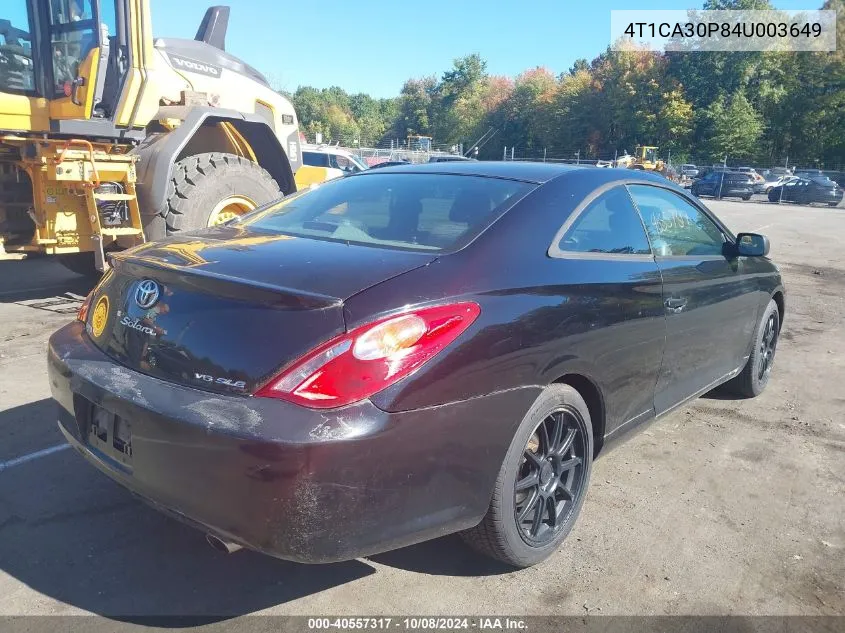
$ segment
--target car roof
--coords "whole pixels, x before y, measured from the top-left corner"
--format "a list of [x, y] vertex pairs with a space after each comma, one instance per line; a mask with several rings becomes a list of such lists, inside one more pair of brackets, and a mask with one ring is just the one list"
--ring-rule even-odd
[[302, 151], [304, 152], [339, 155], [346, 156], [352, 156], [352, 153], [342, 148], [330, 146], [312, 146], [302, 145]]
[[642, 183], [656, 183], [683, 192], [684, 190], [662, 176], [644, 171], [621, 168], [598, 168], [591, 165], [581, 166], [556, 164], [537, 162], [517, 162], [474, 161], [462, 162], [427, 163], [386, 167], [379, 169], [360, 172], [346, 178], [375, 177], [379, 174], [432, 174], [474, 176], [516, 180], [539, 185], [555, 180], [577, 179], [588, 182], [589, 186], [597, 188], [607, 183], [615, 182]]
[[575, 171], [582, 171], [587, 168], [577, 166], [535, 162], [475, 161], [444, 161], [435, 163], [424, 163], [382, 168], [379, 173], [431, 173], [461, 175], [470, 175], [521, 180], [538, 184], [546, 182], [564, 174]]

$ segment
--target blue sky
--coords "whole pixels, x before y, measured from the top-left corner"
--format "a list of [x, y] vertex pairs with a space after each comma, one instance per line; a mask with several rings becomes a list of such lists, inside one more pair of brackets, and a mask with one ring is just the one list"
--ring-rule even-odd
[[[377, 97], [396, 96], [406, 78], [443, 73], [456, 57], [477, 52], [488, 62], [488, 72], [513, 76], [530, 67], [545, 66], [556, 73], [567, 70], [577, 57], [594, 58], [609, 45], [610, 10], [638, 8], [628, 0], [527, 0], [504, 2], [500, 0], [356, 0], [228, 0], [232, 7], [226, 48], [269, 76], [274, 86], [293, 91], [300, 85], [323, 87], [337, 85], [352, 93], [365, 92]], [[155, 36], [193, 37], [205, 10], [214, 0], [151, 0]], [[644, 9], [674, 9], [701, 8], [702, 1], [645, 0], [638, 4]], [[780, 9], [819, 9], [823, 0], [774, 0], [773, 4]]]

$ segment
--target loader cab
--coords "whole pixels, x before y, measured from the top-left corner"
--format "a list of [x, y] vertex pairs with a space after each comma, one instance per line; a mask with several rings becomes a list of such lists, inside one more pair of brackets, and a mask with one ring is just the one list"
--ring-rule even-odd
[[[126, 18], [128, 0], [4, 0], [0, 5], [0, 95], [0, 129], [76, 134], [109, 134], [130, 62], [129, 32]], [[101, 122], [87, 127], [83, 122]]]

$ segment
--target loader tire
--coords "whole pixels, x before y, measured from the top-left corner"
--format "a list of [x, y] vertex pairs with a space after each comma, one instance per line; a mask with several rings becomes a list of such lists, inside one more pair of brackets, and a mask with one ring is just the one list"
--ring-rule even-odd
[[254, 162], [232, 154], [213, 152], [186, 157], [175, 164], [167, 193], [167, 203], [159, 218], [145, 226], [146, 239], [151, 240], [209, 226], [212, 213], [221, 202], [236, 196], [245, 199], [249, 203], [243, 211], [247, 211], [283, 197], [279, 186], [266, 170]]

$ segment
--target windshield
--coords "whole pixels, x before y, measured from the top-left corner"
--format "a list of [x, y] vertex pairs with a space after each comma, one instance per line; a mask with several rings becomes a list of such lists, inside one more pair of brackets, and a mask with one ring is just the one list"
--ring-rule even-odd
[[429, 251], [456, 250], [469, 242], [536, 185], [515, 181], [480, 177], [434, 174], [374, 174], [335, 180], [288, 197], [264, 210], [244, 218], [244, 222], [253, 228], [300, 236], [370, 245]]
[[28, 3], [24, 0], [4, 0], [4, 9], [0, 13], [0, 92], [30, 92], [34, 90], [34, 70], [32, 58], [32, 45], [28, 13], [29, 9]]
[[349, 158], [359, 169], [361, 171], [368, 169], [368, 165], [364, 161], [363, 159], [354, 155], [350, 155]]

